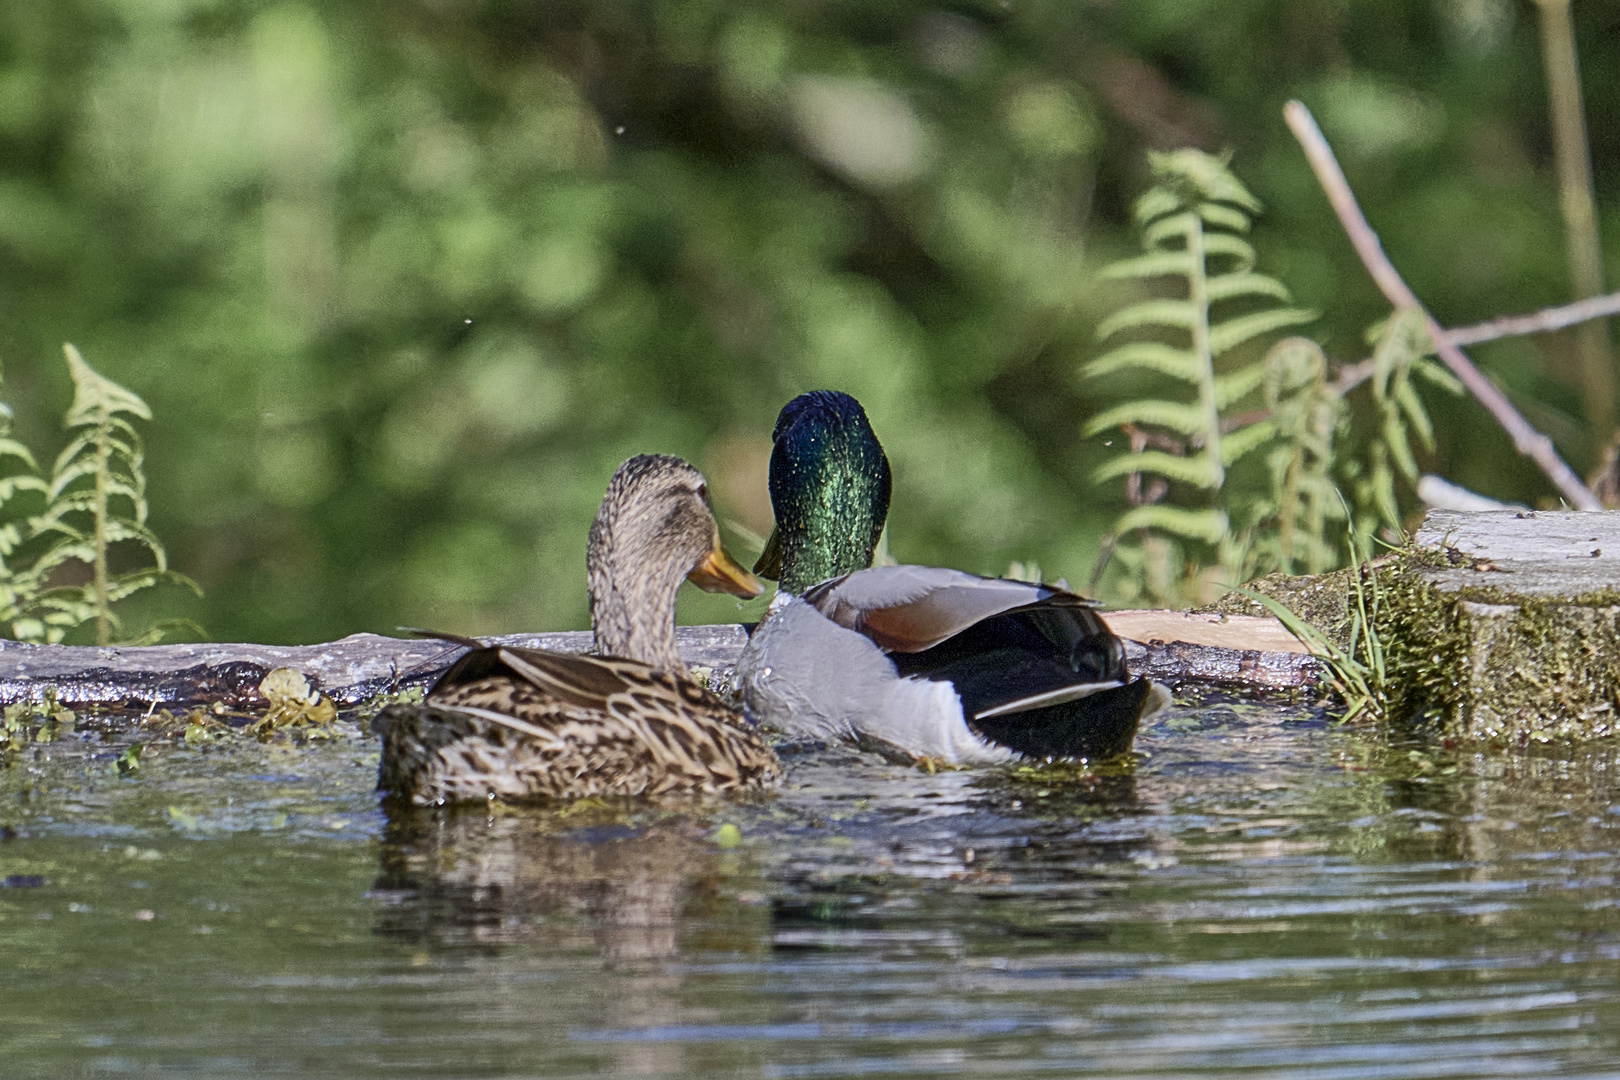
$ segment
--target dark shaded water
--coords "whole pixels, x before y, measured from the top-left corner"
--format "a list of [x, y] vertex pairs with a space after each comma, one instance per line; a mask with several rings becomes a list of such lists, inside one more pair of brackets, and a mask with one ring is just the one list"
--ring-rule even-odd
[[58, 740], [0, 775], [0, 1038], [4, 1076], [415, 1077], [1002, 1075], [1383, 1077], [1620, 1076], [1620, 796], [1615, 745], [1491, 755], [1386, 747], [1295, 707], [1212, 703], [1180, 708], [1143, 733], [1137, 767], [1107, 777], [982, 771], [931, 775], [837, 749], [795, 757], [788, 790], [757, 802], [638, 810], [421, 812], [386, 821], [372, 794], [376, 750], [357, 732], [303, 747], [237, 741], [203, 750], [153, 746], [132, 778], [111, 767], [116, 745]]

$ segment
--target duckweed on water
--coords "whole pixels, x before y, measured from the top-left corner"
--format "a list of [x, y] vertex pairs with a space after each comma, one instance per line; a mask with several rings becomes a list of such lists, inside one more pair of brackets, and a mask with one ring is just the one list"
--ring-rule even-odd
[[0, 720], [0, 764], [9, 764], [30, 744], [50, 742], [72, 730], [77, 718], [74, 712], [58, 702], [54, 688], [47, 688], [42, 702], [18, 702], [6, 707]]

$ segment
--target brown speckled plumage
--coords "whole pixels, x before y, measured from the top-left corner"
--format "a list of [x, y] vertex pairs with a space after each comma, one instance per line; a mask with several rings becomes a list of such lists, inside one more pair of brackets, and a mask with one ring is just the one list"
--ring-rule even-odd
[[720, 549], [701, 474], [679, 458], [647, 455], [629, 460], [615, 474], [591, 531], [588, 558], [593, 625], [602, 657], [496, 647], [471, 650], [445, 673], [420, 705], [391, 705], [373, 721], [384, 737], [378, 789], [423, 804], [470, 800], [652, 795], [673, 792], [722, 792], [768, 784], [780, 777], [780, 765], [769, 747], [732, 708], [690, 679], [675, 650], [674, 592], [689, 573], [704, 586], [743, 592], [759, 587], [738, 567], [739, 578], [700, 575]]

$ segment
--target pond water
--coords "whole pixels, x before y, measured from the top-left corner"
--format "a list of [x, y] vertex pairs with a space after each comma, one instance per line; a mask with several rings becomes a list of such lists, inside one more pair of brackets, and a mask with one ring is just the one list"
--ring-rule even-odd
[[373, 794], [376, 746], [349, 723], [325, 741], [149, 745], [137, 771], [122, 776], [94, 726], [33, 749], [0, 775], [0, 1059], [5, 1077], [295, 1077], [842, 1076], [1371, 1077], [1620, 1076], [1620, 802], [1615, 745], [1485, 753], [1393, 744], [1330, 724], [1305, 707], [1211, 699], [1183, 704], [1142, 732], [1137, 764], [1098, 775], [1067, 769], [928, 773], [836, 747], [794, 754], [786, 790], [745, 804], [412, 812], [386, 819]]

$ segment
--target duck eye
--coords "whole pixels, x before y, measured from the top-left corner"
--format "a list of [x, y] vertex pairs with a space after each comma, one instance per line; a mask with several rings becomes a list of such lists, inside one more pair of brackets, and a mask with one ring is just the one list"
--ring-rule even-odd
[[697, 489], [697, 494], [700, 499], [707, 503], [709, 499], [707, 487], [706, 483], [700, 483]]

